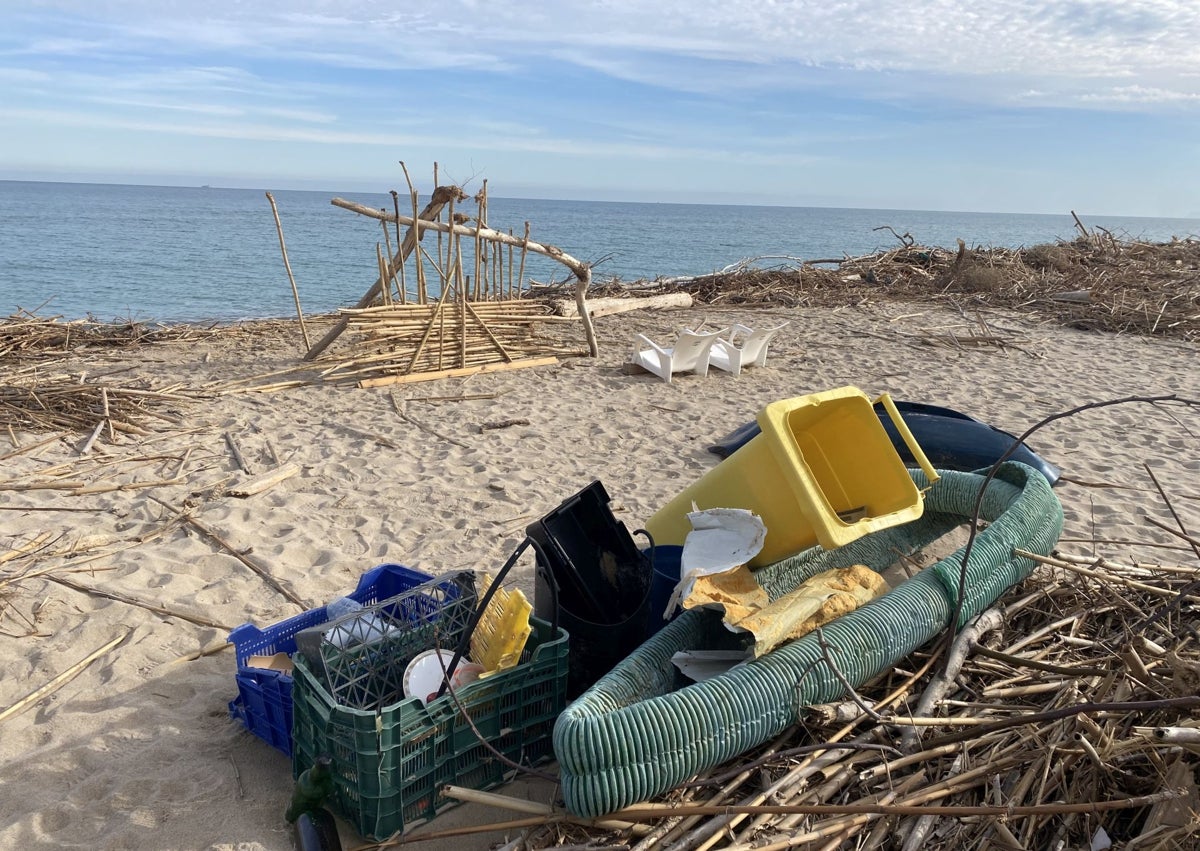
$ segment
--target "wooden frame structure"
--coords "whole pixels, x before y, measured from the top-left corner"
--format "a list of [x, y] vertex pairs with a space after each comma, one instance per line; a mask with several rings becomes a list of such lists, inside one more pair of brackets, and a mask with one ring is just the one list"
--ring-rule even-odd
[[[410, 183], [410, 213], [400, 213], [400, 195], [392, 191], [394, 211], [382, 210], [337, 197], [331, 204], [381, 222], [383, 238], [376, 246], [377, 280], [353, 308], [342, 309], [334, 327], [305, 353], [304, 361], [332, 362], [322, 377], [333, 381], [356, 380], [361, 387], [545, 364], [561, 356], [598, 355], [597, 343], [585, 300], [592, 268], [554, 246], [531, 241], [528, 221], [520, 237], [487, 226], [487, 183], [473, 199], [478, 208], [474, 218], [455, 208], [470, 198], [459, 186], [438, 186], [423, 209], [418, 209], [418, 194]], [[551, 307], [526, 298], [525, 265], [530, 253], [548, 257], [566, 266], [576, 279], [577, 318], [552, 315]], [[589, 347], [586, 351], [565, 347], [538, 335], [536, 326], [544, 322], [582, 322]], [[347, 330], [353, 337], [348, 348], [342, 345], [335, 359], [326, 350]], [[425, 239], [432, 232], [437, 241]]]

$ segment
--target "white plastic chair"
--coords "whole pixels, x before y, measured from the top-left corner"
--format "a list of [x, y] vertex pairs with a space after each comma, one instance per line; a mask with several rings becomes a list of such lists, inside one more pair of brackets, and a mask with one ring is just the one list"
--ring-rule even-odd
[[667, 383], [671, 383], [673, 373], [690, 372], [703, 376], [707, 374], [711, 353], [721, 334], [727, 329], [702, 334], [682, 328], [678, 333], [674, 346], [669, 348], [661, 346], [642, 334], [636, 334], [639, 340], [648, 345], [650, 349], [639, 349], [636, 342], [631, 359], [632, 363], [660, 377]]
[[789, 326], [791, 322], [785, 322], [777, 327], [755, 330], [741, 324], [733, 324], [727, 339], [722, 338], [717, 340], [711, 353], [710, 360], [711, 365], [738, 376], [744, 366], [764, 366], [770, 342], [778, 332]]

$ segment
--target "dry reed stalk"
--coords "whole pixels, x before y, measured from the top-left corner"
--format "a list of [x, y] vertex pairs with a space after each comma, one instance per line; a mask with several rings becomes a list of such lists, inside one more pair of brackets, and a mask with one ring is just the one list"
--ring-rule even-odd
[[56, 575], [46, 575], [46, 579], [81, 593], [108, 599], [144, 609], [163, 616], [180, 619], [194, 624], [227, 632], [231, 630], [231, 626], [217, 622], [198, 614], [191, 613], [143, 600], [116, 592], [90, 587]]
[[61, 688], [73, 679], [95, 661], [123, 642], [134, 631], [130, 629], [98, 648], [83, 659], [66, 669], [44, 685], [31, 692], [0, 712], [0, 722], [25, 710], [38, 701]]
[[310, 349], [310, 343], [298, 293], [298, 288], [288, 258], [283, 231], [275, 200], [269, 190], [266, 195], [272, 209], [283, 260], [293, 296], [305, 350]]
[[191, 526], [214, 542], [260, 577], [269, 586], [304, 611], [311, 607], [271, 574], [268, 568], [252, 559], [242, 551], [234, 547], [223, 538], [196, 518], [151, 495], [147, 497], [166, 509], [185, 523]]

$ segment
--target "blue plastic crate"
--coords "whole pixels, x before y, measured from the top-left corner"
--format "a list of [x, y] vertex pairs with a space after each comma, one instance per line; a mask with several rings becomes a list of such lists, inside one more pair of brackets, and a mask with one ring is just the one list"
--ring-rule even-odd
[[[292, 750], [292, 676], [282, 672], [246, 667], [247, 660], [255, 655], [293, 654], [296, 650], [295, 635], [302, 630], [328, 622], [326, 607], [322, 606], [297, 615], [261, 630], [252, 624], [244, 624], [234, 629], [228, 637], [236, 652], [238, 696], [228, 704], [231, 717], [241, 722], [252, 733], [290, 757]], [[356, 590], [347, 595], [365, 606], [388, 599], [430, 580], [430, 575], [396, 564], [382, 564], [361, 575]]]

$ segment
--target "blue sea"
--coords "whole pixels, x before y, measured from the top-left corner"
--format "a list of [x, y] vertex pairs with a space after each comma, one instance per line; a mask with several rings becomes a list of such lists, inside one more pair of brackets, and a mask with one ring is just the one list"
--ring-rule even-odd
[[[0, 181], [0, 317], [28, 310], [40, 316], [118, 321], [198, 322], [295, 316], [295, 307], [270, 206], [263, 190]], [[749, 258], [786, 257], [811, 260], [864, 254], [900, 246], [895, 234], [910, 234], [918, 244], [954, 248], [959, 237], [972, 247], [1019, 247], [1072, 239], [1077, 235], [1069, 210], [1057, 215], [608, 202], [490, 198], [488, 225], [521, 236], [528, 221], [533, 240], [554, 245], [578, 259], [595, 263], [595, 280], [634, 280], [710, 273]], [[380, 223], [330, 205], [331, 198], [342, 197], [372, 207], [393, 208], [390, 194], [273, 190], [304, 313], [327, 313], [355, 303], [377, 278], [376, 245], [384, 240]], [[1119, 237], [1157, 241], [1200, 234], [1200, 220], [1089, 216], [1080, 212], [1086, 226], [1106, 228]], [[525, 276], [541, 282], [566, 279], [565, 268], [549, 260], [530, 258]], [[474, 214], [473, 202], [462, 211]]]

